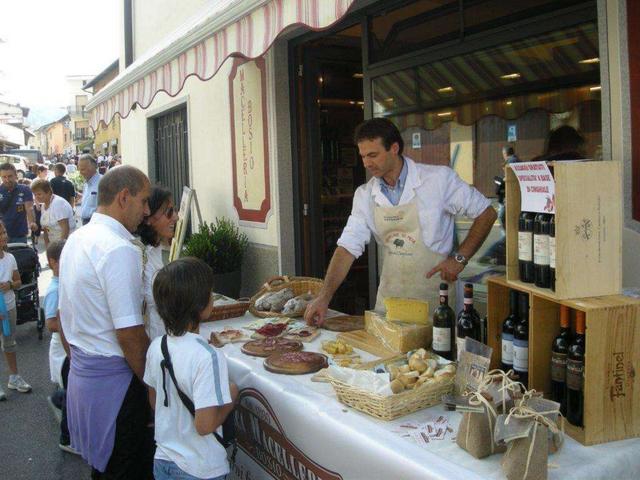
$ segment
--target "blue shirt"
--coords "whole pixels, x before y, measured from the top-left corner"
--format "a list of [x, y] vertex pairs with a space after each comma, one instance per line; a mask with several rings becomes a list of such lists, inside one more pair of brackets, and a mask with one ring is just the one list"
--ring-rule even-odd
[[80, 215], [82, 219], [86, 220], [90, 219], [97, 208], [98, 194], [99, 183], [102, 175], [96, 173], [93, 177], [86, 182], [83, 187], [83, 195], [80, 210]]
[[407, 162], [403, 159], [403, 166], [398, 179], [395, 186], [391, 187], [383, 178], [380, 178], [380, 185], [381, 191], [393, 206], [397, 206], [398, 205], [402, 195], [406, 181], [408, 170]]
[[59, 306], [58, 295], [59, 278], [57, 276], [53, 276], [48, 287], [44, 300], [44, 305], [45, 319], [56, 317]]
[[4, 224], [9, 238], [20, 237], [26, 236], [28, 232], [28, 226], [25, 203], [29, 202], [33, 202], [33, 196], [30, 188], [24, 185], [17, 184], [11, 192], [7, 189], [5, 185], [0, 185], [0, 212], [5, 211], [1, 214], [1, 219]]

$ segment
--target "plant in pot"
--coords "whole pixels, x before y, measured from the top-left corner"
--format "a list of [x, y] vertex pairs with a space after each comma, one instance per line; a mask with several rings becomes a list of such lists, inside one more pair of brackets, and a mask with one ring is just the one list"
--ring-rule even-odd
[[215, 275], [214, 288], [216, 292], [232, 298], [239, 298], [241, 283], [241, 268], [243, 257], [248, 245], [248, 237], [240, 231], [234, 222], [226, 217], [216, 218], [214, 223], [208, 224], [204, 222], [200, 227], [198, 232], [191, 235], [183, 249], [182, 255], [200, 258], [211, 267]]

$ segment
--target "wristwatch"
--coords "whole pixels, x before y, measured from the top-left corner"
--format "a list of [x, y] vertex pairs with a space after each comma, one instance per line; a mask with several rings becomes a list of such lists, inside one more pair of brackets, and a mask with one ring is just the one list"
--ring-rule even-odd
[[468, 260], [467, 257], [457, 252], [453, 252], [451, 255], [455, 261], [465, 266], [468, 264]]

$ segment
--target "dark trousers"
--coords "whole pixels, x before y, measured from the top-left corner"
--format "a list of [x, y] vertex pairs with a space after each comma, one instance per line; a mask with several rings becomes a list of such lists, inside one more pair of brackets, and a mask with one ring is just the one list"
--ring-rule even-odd
[[134, 374], [117, 417], [114, 447], [105, 472], [100, 472], [92, 468], [91, 480], [140, 480], [153, 479], [153, 458], [155, 451], [155, 446], [153, 438], [153, 429], [148, 427], [151, 416], [147, 390], [141, 381]]
[[70, 434], [68, 429], [67, 418], [66, 396], [66, 392], [70, 367], [70, 360], [68, 356], [67, 356], [64, 361], [62, 366], [61, 373], [63, 384], [64, 393], [63, 393], [61, 410], [60, 437], [60, 444], [65, 445], [70, 445]]

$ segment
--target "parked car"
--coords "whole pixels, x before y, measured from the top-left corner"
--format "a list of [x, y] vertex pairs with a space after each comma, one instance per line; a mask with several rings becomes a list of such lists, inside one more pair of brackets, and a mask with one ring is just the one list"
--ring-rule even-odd
[[32, 165], [39, 164], [43, 162], [43, 157], [41, 152], [36, 149], [23, 148], [21, 149], [12, 149], [5, 153], [26, 157], [28, 160], [26, 165]]
[[18, 179], [24, 178], [24, 174], [29, 170], [29, 159], [23, 156], [3, 153], [4, 154], [0, 154], [0, 164], [5, 163], [11, 163], [15, 166], [17, 173]]

